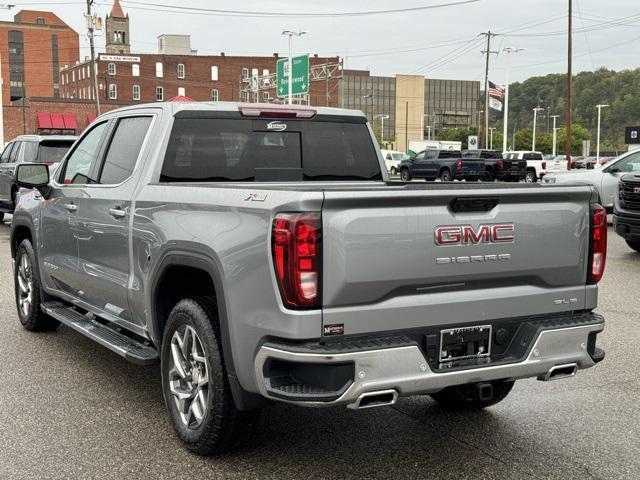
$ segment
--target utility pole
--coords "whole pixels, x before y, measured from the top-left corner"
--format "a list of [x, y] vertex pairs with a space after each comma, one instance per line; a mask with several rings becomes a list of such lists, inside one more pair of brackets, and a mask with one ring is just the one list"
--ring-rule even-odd
[[95, 0], [86, 0], [87, 9], [86, 18], [87, 19], [88, 35], [90, 46], [90, 59], [91, 63], [90, 68], [90, 73], [92, 84], [92, 88], [96, 106], [96, 113], [98, 117], [101, 113], [98, 89], [98, 84], [96, 68], [94, 38], [95, 18], [92, 14], [91, 8]]
[[572, 129], [572, 0], [568, 0], [568, 47], [567, 70], [567, 96], [565, 116], [565, 128], [566, 132], [565, 145], [565, 152], [567, 163], [567, 170], [571, 170], [571, 165]]
[[384, 120], [389, 118], [389, 114], [379, 114], [374, 116], [374, 122], [376, 118], [380, 118], [381, 122], [381, 136], [380, 134], [381, 139], [380, 143], [383, 144], [384, 142]]
[[[4, 149], [4, 120], [3, 103], [2, 92], [4, 81], [1, 70], [0, 68], [0, 149]], [[0, 5], [0, 9], [10, 10], [15, 5]], [[1, 64], [1, 57], [0, 55], [0, 66]]]
[[541, 107], [535, 107], [533, 110], [534, 113], [533, 124], [532, 147], [532, 151], [535, 151], [536, 141], [536, 129], [537, 113], [538, 111], [542, 111], [545, 109]]
[[486, 149], [488, 142], [489, 107], [488, 83], [489, 81], [489, 58], [491, 53], [497, 54], [497, 51], [491, 51], [491, 38], [497, 36], [497, 34], [493, 33], [489, 30], [489, 31], [480, 33], [479, 36], [486, 36], [487, 41], [486, 50], [482, 51], [482, 53], [486, 54], [485, 73], [484, 92], [484, 146]]
[[493, 132], [495, 129], [495, 127], [489, 127], [490, 135], [489, 149], [493, 150]]
[[504, 116], [503, 121], [503, 147], [502, 145], [503, 152], [507, 150], [508, 124], [509, 95], [509, 78], [511, 59], [511, 54], [519, 52], [525, 50], [524, 48], [507, 47], [502, 50], [506, 53], [506, 68], [505, 91]]
[[409, 102], [407, 101], [406, 100], [405, 109], [405, 153], [408, 152], [408, 106]]
[[604, 108], [609, 107], [609, 105], [603, 104], [597, 104], [596, 107], [598, 111], [597, 124], [597, 136], [596, 157], [596, 162], [597, 164], [599, 160], [600, 150], [600, 136], [601, 114], [601, 109]]
[[559, 118], [559, 115], [552, 115], [549, 117], [553, 119], [553, 137], [552, 154], [555, 158], [556, 154], [556, 142], [557, 134], [556, 123], [556, 119]]

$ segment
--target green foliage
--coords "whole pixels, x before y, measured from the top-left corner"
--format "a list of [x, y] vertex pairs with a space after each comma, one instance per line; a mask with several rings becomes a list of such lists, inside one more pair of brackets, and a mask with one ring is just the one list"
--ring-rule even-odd
[[[581, 126], [573, 137], [573, 152], [579, 154], [582, 150], [582, 139], [591, 138], [594, 152], [597, 124], [597, 104], [607, 104], [611, 107], [602, 109], [601, 132], [601, 149], [624, 151], [624, 127], [640, 123], [640, 69], [615, 71], [602, 68], [592, 72], [581, 72], [574, 76], [573, 122]], [[557, 128], [564, 125], [564, 113], [566, 97], [566, 76], [562, 74], [550, 74], [543, 76], [530, 78], [525, 81], [511, 84], [510, 89], [509, 135], [514, 127], [517, 131], [527, 127], [532, 127], [534, 106], [542, 106], [545, 110], [538, 113], [536, 149], [551, 148], [546, 136], [551, 136], [553, 122], [549, 115], [560, 115], [557, 119]], [[502, 113], [492, 111], [490, 123], [502, 129]], [[528, 144], [522, 134], [521, 145], [516, 137], [516, 148], [531, 148], [530, 137]], [[559, 153], [564, 151], [564, 143], [558, 138], [557, 147]]]
[[[478, 135], [478, 131], [476, 127], [471, 127], [469, 128], [456, 128], [446, 129], [442, 132], [440, 136], [440, 140], [449, 141], [458, 141], [462, 142], [462, 149], [468, 149], [468, 136], [474, 135]], [[494, 138], [494, 146], [495, 144], [495, 136]]]

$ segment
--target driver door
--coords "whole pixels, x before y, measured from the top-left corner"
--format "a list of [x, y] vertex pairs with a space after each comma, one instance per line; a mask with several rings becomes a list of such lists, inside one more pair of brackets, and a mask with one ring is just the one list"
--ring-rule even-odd
[[623, 175], [630, 172], [640, 172], [640, 152], [635, 152], [624, 157], [605, 168], [603, 174], [600, 194], [603, 206], [608, 207], [613, 205], [617, 191], [618, 182]]

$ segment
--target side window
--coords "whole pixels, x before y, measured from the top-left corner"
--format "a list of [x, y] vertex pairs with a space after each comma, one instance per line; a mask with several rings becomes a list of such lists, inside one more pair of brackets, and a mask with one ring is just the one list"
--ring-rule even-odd
[[21, 149], [21, 144], [24, 142], [14, 142], [15, 144], [9, 156], [8, 163], [15, 163], [17, 159]]
[[415, 160], [420, 161], [425, 159], [425, 151], [421, 151], [423, 152], [420, 152], [416, 155]]
[[615, 164], [614, 168], [618, 169], [622, 172], [635, 172], [640, 171], [640, 153], [636, 153], [628, 156], [623, 159]]
[[60, 176], [60, 183], [67, 184], [83, 184], [95, 182], [89, 176], [92, 168], [97, 158], [102, 138], [104, 136], [108, 122], [103, 122], [97, 125], [80, 140], [76, 147], [70, 155]]
[[23, 149], [22, 162], [27, 163], [31, 163], [36, 162], [36, 160], [38, 149], [38, 143], [30, 141], [31, 142], [23, 142]]
[[426, 152], [425, 157], [426, 160], [434, 160], [438, 157], [438, 153], [436, 150], [433, 150]]
[[136, 164], [142, 145], [151, 122], [151, 117], [127, 117], [119, 120], [109, 146], [102, 168], [99, 183], [104, 184], [117, 184], [121, 183], [131, 176]]
[[391, 153], [387, 153], [386, 158], [386, 160], [392, 160], [392, 156]]
[[12, 149], [14, 145], [14, 142], [10, 142], [12, 143], [7, 144], [1, 155], [0, 159], [0, 163], [7, 163]]

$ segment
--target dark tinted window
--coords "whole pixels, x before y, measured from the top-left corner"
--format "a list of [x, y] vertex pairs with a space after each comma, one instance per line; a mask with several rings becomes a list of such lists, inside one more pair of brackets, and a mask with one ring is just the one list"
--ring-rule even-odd
[[439, 153], [439, 157], [440, 159], [453, 158], [461, 158], [461, 153], [460, 151], [452, 150], [440, 150]]
[[[53, 141], [48, 140], [41, 142], [38, 150], [37, 159], [33, 160], [39, 163], [44, 163], [51, 164], [60, 162], [74, 142], [73, 140]], [[26, 160], [26, 152], [25, 154], [25, 162]]]
[[543, 158], [541, 154], [539, 153], [526, 153], [523, 155], [523, 159], [526, 160], [543, 160]]
[[133, 171], [151, 121], [151, 117], [129, 117], [120, 119], [112, 136], [102, 169], [100, 177], [100, 183], [105, 184], [118, 184], [129, 178]]
[[[291, 120], [281, 121], [266, 121], [262, 119], [211, 119], [179, 118], [175, 120], [163, 166], [161, 180], [165, 182], [198, 181], [246, 181], [306, 179], [311, 180], [334, 179], [380, 179], [380, 167], [370, 134], [365, 124]], [[285, 130], [273, 131], [274, 127], [281, 128], [285, 125]]]

